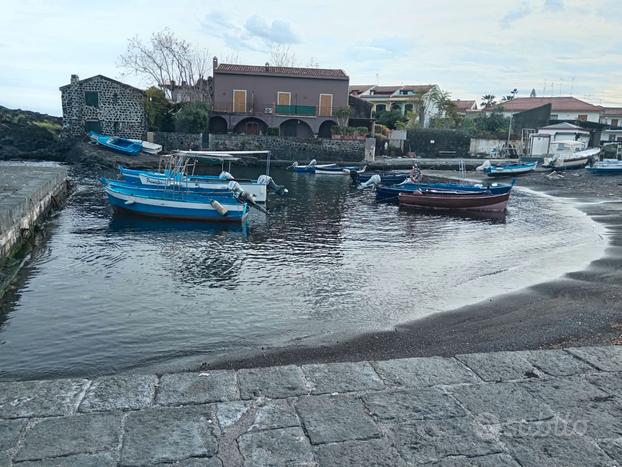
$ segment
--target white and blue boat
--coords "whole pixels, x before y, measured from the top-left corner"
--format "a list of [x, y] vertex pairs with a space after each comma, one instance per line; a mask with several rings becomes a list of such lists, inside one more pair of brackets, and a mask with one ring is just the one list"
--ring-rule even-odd
[[117, 183], [102, 179], [110, 203], [115, 211], [123, 212], [150, 217], [187, 220], [222, 222], [244, 222], [248, 214], [248, 204], [240, 199], [240, 197], [231, 191], [195, 192], [185, 190], [146, 188], [137, 185]]
[[97, 144], [111, 150], [125, 155], [136, 156], [143, 150], [142, 144], [129, 139], [104, 135], [102, 135], [91, 130], [88, 135], [91, 140]]
[[622, 161], [614, 159], [604, 159], [604, 160], [596, 162], [591, 166], [585, 168], [591, 173], [597, 175], [618, 175], [622, 174]]
[[360, 174], [366, 171], [366, 166], [361, 167], [359, 166], [348, 166], [335, 165], [331, 166], [316, 166], [315, 173], [317, 175], [350, 175], [354, 171]]
[[305, 165], [299, 165], [298, 162], [294, 162], [291, 166], [287, 167], [297, 173], [316, 173], [316, 169], [327, 169], [336, 168], [339, 166], [336, 164], [324, 164], [318, 165], [316, 160], [314, 159]]
[[482, 171], [490, 177], [513, 176], [520, 175], [532, 172], [536, 169], [538, 162], [520, 163], [494, 164], [487, 160], [480, 166], [477, 169]]

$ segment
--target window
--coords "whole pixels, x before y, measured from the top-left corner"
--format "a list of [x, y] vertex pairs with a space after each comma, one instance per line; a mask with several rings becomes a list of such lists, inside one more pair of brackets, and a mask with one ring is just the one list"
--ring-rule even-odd
[[118, 103], [118, 94], [115, 92], [112, 97], [112, 101], [113, 105], [117, 105]]
[[618, 127], [619, 125], [619, 120], [617, 119], [612, 119], [611, 122], [611, 126], [614, 127]]
[[386, 110], [386, 105], [384, 104], [377, 104], [376, 107], [376, 112], [382, 112]]
[[85, 91], [85, 102], [87, 106], [98, 107], [98, 92], [94, 91]]
[[587, 115], [585, 114], [580, 114], [577, 119], [579, 120], [577, 121], [587, 121]]
[[101, 122], [98, 120], [87, 120], [85, 123], [85, 131], [88, 132], [93, 131], [98, 133], [101, 132]]

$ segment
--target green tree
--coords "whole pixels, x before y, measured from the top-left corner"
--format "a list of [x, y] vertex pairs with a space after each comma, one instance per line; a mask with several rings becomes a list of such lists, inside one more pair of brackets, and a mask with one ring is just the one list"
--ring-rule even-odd
[[381, 111], [376, 114], [376, 122], [390, 129], [395, 129], [399, 126], [408, 122], [408, 117], [404, 117], [399, 110], [392, 110], [388, 111], [384, 110], [386, 111]]
[[207, 131], [208, 128], [210, 107], [205, 102], [191, 102], [184, 105], [175, 115], [175, 128], [177, 132], [192, 133], [199, 133]]
[[497, 103], [495, 99], [497, 97], [491, 94], [487, 94], [487, 95], [482, 96], [482, 100], [481, 105], [485, 108], [487, 108], [493, 106]]
[[165, 95], [164, 91], [154, 86], [152, 86], [146, 90], [146, 111], [149, 131], [170, 131], [172, 128], [165, 128], [170, 125], [171, 118], [169, 114], [171, 107]]

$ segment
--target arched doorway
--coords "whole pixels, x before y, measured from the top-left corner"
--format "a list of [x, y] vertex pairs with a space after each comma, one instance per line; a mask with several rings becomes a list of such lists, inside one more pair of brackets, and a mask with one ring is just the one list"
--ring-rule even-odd
[[302, 138], [313, 138], [314, 135], [312, 130], [308, 123], [298, 119], [291, 119], [283, 122], [280, 126], [280, 136], [288, 136]]
[[318, 137], [323, 138], [329, 139], [333, 136], [332, 135], [331, 131], [332, 127], [337, 125], [335, 121], [330, 120], [326, 120], [320, 125], [318, 133]]
[[243, 119], [234, 126], [233, 131], [235, 133], [251, 135], [265, 135], [267, 130], [267, 124], [263, 120], [253, 117]]
[[226, 134], [228, 129], [227, 122], [223, 117], [218, 116], [210, 118], [209, 123], [209, 133], [216, 134]]

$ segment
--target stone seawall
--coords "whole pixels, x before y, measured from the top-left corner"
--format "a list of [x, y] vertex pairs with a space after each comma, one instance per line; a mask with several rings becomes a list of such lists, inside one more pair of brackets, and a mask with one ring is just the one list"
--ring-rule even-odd
[[239, 135], [209, 134], [209, 150], [269, 150], [275, 159], [288, 160], [308, 161], [314, 159], [321, 161], [363, 161], [365, 153], [365, 143], [360, 141], [339, 141], [323, 139], [304, 139], [291, 137]]
[[16, 163], [1, 163], [0, 168], [0, 263], [3, 267], [0, 276], [0, 296], [2, 295], [3, 285], [11, 279], [7, 273], [12, 269], [4, 264], [25, 239], [30, 237], [36, 225], [47, 212], [59, 204], [66, 194], [67, 188], [67, 170], [63, 167]]
[[181, 150], [198, 150], [202, 149], [202, 141], [203, 137], [202, 133], [185, 133], [163, 132], [148, 132], [147, 137], [148, 141], [162, 145], [164, 151]]

